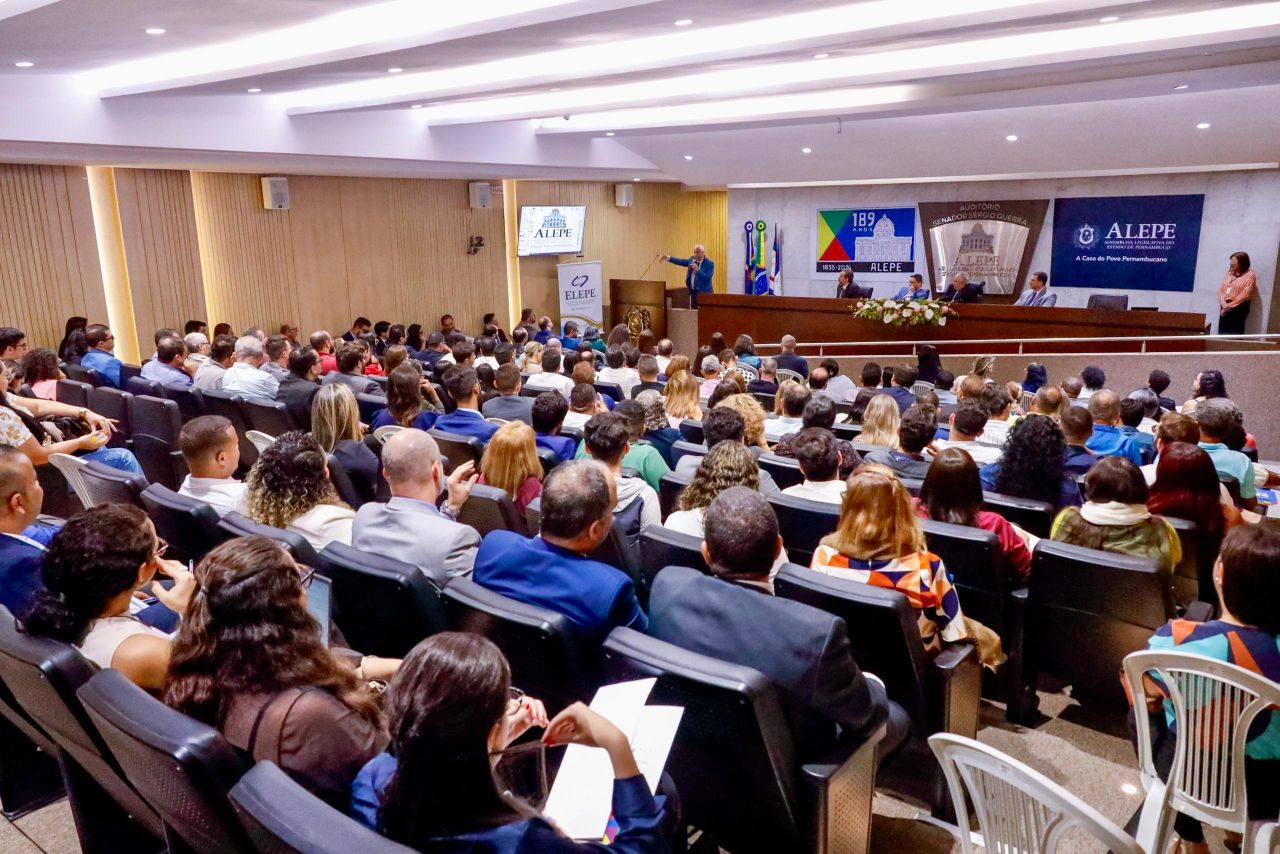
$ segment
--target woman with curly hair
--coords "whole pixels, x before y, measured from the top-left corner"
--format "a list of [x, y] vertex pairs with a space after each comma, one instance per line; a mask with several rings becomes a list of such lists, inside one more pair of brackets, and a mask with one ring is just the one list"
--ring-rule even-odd
[[699, 397], [699, 383], [686, 368], [671, 375], [663, 391], [668, 418], [672, 428], [678, 429], [681, 422], [686, 419], [700, 421], [703, 415]]
[[377, 429], [384, 426], [399, 426], [427, 430], [433, 426], [438, 413], [427, 405], [422, 396], [423, 380], [421, 371], [416, 362], [406, 362], [394, 368], [389, 375], [387, 389], [388, 408], [376, 412], [372, 420], [371, 429]]
[[21, 360], [20, 369], [23, 383], [29, 385], [36, 397], [46, 400], [56, 400], [56, 381], [65, 377], [59, 367], [56, 354], [48, 348], [35, 348], [28, 351]]
[[1059, 425], [1047, 416], [1033, 415], [1025, 418], [1011, 429], [1000, 460], [983, 467], [980, 474], [984, 489], [1015, 497], [1047, 502], [1058, 509], [1069, 506], [1078, 506], [1081, 502], [1079, 489], [1074, 479], [1066, 473], [1064, 458], [1066, 443]]
[[[334, 541], [350, 545], [355, 512], [339, 499], [329, 478], [325, 452], [314, 437], [301, 431], [290, 431], [277, 438], [260, 456], [247, 477], [246, 507], [248, 516], [254, 521], [300, 534], [317, 550]], [[346, 388], [340, 385], [324, 388]]]
[[890, 395], [881, 393], [874, 396], [867, 405], [862, 418], [863, 429], [858, 438], [859, 444], [878, 446], [894, 449], [898, 448], [898, 434], [901, 416], [896, 400]]
[[262, 536], [230, 540], [211, 551], [195, 570], [200, 588], [174, 640], [164, 700], [171, 707], [220, 731], [233, 745], [259, 761], [272, 760], [308, 790], [344, 812], [348, 808], [352, 783], [362, 766], [385, 747], [387, 740], [377, 697], [366, 680], [391, 678], [400, 662], [369, 657], [345, 665], [323, 644], [320, 626], [308, 611], [306, 601], [312, 572], [301, 569], [281, 546]]
[[756, 457], [768, 452], [769, 448], [764, 432], [766, 415], [762, 405], [752, 396], [744, 393], [738, 393], [726, 397], [712, 407], [724, 407], [732, 409], [740, 414], [745, 422], [744, 442]]
[[511, 421], [501, 426], [486, 444], [480, 468], [483, 473], [478, 482], [502, 489], [510, 496], [519, 512], [523, 514], [527, 505], [541, 495], [543, 468], [537, 453], [536, 436], [532, 427], [521, 421]]
[[1193, 387], [1193, 396], [1182, 405], [1181, 413], [1192, 415], [1194, 414], [1196, 404], [1206, 399], [1219, 398], [1230, 399], [1225, 387], [1225, 378], [1221, 371], [1214, 369], [1210, 369], [1197, 373]]
[[332, 454], [341, 465], [364, 501], [372, 500], [376, 491], [379, 468], [378, 458], [364, 443], [364, 426], [360, 421], [358, 404], [352, 390], [344, 384], [335, 383], [328, 385], [322, 385], [313, 398], [311, 413], [312, 433], [325, 454]]

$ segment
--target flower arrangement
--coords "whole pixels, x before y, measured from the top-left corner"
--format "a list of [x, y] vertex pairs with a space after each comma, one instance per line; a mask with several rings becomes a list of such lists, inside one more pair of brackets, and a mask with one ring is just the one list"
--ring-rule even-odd
[[887, 325], [902, 326], [945, 326], [948, 316], [956, 316], [955, 309], [937, 299], [919, 300], [898, 300], [890, 297], [866, 299], [856, 304], [853, 311], [853, 317], [882, 322]]

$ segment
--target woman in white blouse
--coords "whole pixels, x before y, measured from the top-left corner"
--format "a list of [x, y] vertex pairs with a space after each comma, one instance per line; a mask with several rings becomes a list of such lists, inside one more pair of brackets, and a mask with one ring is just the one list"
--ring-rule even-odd
[[247, 512], [254, 521], [300, 534], [317, 550], [334, 541], [350, 545], [355, 512], [339, 499], [329, 477], [326, 455], [315, 438], [303, 431], [290, 431], [277, 438], [260, 456], [247, 477]]
[[158, 539], [153, 525], [142, 510], [129, 505], [110, 504], [94, 507], [68, 521], [51, 541], [41, 567], [44, 585], [21, 624], [24, 632], [76, 645], [84, 656], [102, 668], [114, 667], [139, 686], [156, 692], [163, 687], [170, 660], [171, 636], [140, 621], [133, 612], [141, 604], [134, 594], [159, 572], [175, 581], [171, 589], [154, 584], [151, 593], [157, 600], [178, 614], [184, 614], [196, 588], [192, 574], [177, 561], [162, 559], [167, 545]]

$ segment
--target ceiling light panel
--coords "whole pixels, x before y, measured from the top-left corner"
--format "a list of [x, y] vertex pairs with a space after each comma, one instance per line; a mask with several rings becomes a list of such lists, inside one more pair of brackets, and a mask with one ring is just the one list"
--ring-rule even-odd
[[[872, 33], [895, 27], [907, 27], [914, 31], [926, 24], [936, 25], [995, 23], [1025, 16], [1060, 11], [1060, 4], [1043, 0], [952, 0], [946, 3], [907, 3], [900, 0], [872, 0], [865, 2], [716, 26], [667, 31], [663, 35], [581, 46], [444, 69], [402, 75], [396, 80], [375, 79], [355, 81], [293, 92], [282, 101], [291, 113], [307, 113], [393, 104], [413, 99], [481, 93], [496, 89], [663, 68], [719, 59], [738, 59], [747, 54], [776, 53], [800, 45], [828, 46], [835, 37]], [[1107, 0], [1086, 0], [1086, 5], [1101, 7]]]
[[[196, 47], [93, 70], [80, 75], [85, 86], [103, 97], [133, 94], [215, 82], [374, 55], [576, 16], [647, 4], [650, 0], [486, 0], [482, 3], [438, 3], [421, 0], [385, 0], [379, 3], [350, 9], [293, 25], [230, 41]], [[0, 0], [0, 11], [8, 4]]]
[[[623, 115], [622, 127], [643, 127], [625, 119], [628, 109], [743, 95], [766, 86], [775, 91], [792, 87], [840, 86], [858, 83], [893, 83], [905, 78], [915, 79], [1003, 69], [1180, 48], [1209, 41], [1234, 41], [1245, 31], [1252, 37], [1280, 35], [1280, 1], [1103, 25], [1097, 24], [986, 38], [951, 44], [943, 51], [934, 46], [827, 59], [819, 63], [806, 60], [774, 64], [749, 72], [738, 68], [606, 86], [580, 88], [553, 95], [523, 95], [450, 103], [424, 113], [423, 120], [433, 124], [455, 124], [572, 115], [576, 124], [587, 114]], [[677, 110], [672, 110], [660, 127], [683, 122]], [[565, 123], [548, 122], [551, 129], [564, 129]]]

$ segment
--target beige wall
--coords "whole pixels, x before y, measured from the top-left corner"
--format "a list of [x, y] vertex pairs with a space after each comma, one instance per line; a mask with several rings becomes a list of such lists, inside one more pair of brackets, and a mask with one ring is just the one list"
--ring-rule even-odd
[[[634, 183], [634, 205], [630, 208], [616, 207], [613, 183], [558, 181], [517, 181], [517, 205], [571, 204], [588, 206], [582, 260], [603, 260], [603, 278], [639, 278], [656, 253], [687, 257], [694, 243], [703, 243], [716, 265], [712, 283], [717, 292], [725, 292], [730, 264], [726, 253], [727, 192], [684, 192], [674, 183]], [[519, 259], [522, 305], [553, 317], [559, 315], [556, 264], [576, 260], [569, 256], [539, 256]], [[655, 261], [643, 278], [666, 281], [668, 288], [683, 287], [685, 269]], [[609, 302], [607, 288], [604, 302]]]
[[106, 322], [107, 315], [85, 168], [75, 167], [0, 164], [0, 325], [14, 325], [26, 331], [32, 344], [56, 347], [61, 338], [66, 318], [75, 315], [87, 316], [91, 322]]

